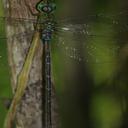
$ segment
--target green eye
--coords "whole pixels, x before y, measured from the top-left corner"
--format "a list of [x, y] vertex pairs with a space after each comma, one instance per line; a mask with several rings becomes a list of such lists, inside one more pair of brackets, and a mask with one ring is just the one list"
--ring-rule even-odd
[[46, 14], [50, 13], [56, 9], [56, 5], [53, 3], [48, 4], [43, 2], [42, 0], [41, 2], [39, 2], [36, 6], [36, 8], [39, 12], [44, 13], [48, 13]]

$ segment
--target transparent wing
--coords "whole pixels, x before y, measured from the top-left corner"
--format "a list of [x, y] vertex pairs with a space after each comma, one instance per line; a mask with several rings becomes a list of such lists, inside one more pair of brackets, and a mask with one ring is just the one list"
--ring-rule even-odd
[[[87, 15], [86, 16], [81, 18], [80, 17], [60, 18], [58, 17], [56, 18], [57, 24], [56, 28], [59, 32], [60, 28], [62, 30], [67, 30], [79, 32], [83, 31], [83, 29], [84, 27], [89, 28], [87, 27], [92, 25], [90, 24], [99, 23], [97, 22], [108, 24], [112, 26], [115, 25], [113, 26], [118, 26], [119, 29], [119, 26], [123, 28], [124, 29], [128, 27], [126, 23], [126, 20], [125, 19], [128, 14], [126, 13], [128, 12], [120, 12], [117, 14], [106, 15], [101, 13], [97, 14], [93, 14]], [[14, 26], [15, 26], [15, 27], [19, 25], [23, 25], [31, 31], [31, 29], [30, 25], [33, 25], [37, 23], [37, 17], [33, 18], [25, 18], [9, 17], [0, 17], [0, 23], [3, 28], [5, 24], [6, 23], [10, 24]], [[42, 24], [46, 21], [42, 21], [40, 22], [38, 21], [39, 24]]]
[[[120, 24], [120, 22], [124, 24], [125, 24], [125, 22], [123, 18], [124, 17], [126, 18], [128, 14], [128, 12], [120, 12], [116, 14], [107, 15], [102, 13], [94, 14], [85, 15], [84, 17], [68, 17], [70, 18], [64, 17], [66, 18], [62, 17], [64, 18], [56, 17], [55, 21], [56, 19], [57, 23], [62, 24], [60, 23], [64, 24], [75, 23], [80, 24], [87, 23], [87, 25], [90, 21], [93, 22], [91, 21], [96, 22], [103, 22], [109, 24]], [[37, 17], [31, 18], [24, 18], [26, 17], [21, 18], [13, 17], [0, 17], [0, 22], [2, 22], [2, 23], [7, 21], [8, 22], [15, 24], [20, 24], [18, 23], [22, 24], [20, 23], [25, 24], [32, 23], [36, 24], [37, 22]], [[40, 22], [38, 21], [39, 24], [42, 24], [43, 21]]]
[[[30, 37], [28, 38], [32, 37], [32, 36], [34, 32], [34, 24], [36, 23], [36, 19], [28, 19], [22, 18], [6, 17], [0, 17], [0, 39], [5, 40], [10, 39], [12, 40], [16, 39], [20, 39], [20, 40], [24, 38], [24, 39]], [[19, 41], [22, 42], [24, 41]]]
[[128, 28], [127, 23], [125, 23], [125, 20], [121, 21], [115, 20], [117, 19], [112, 19], [113, 22], [110, 22], [102, 17], [98, 17], [95, 20], [90, 18], [87, 22], [82, 24], [80, 23], [75, 23], [75, 22], [67, 24], [59, 24], [61, 25], [57, 27], [57, 35], [58, 41], [57, 46], [58, 44], [61, 48], [61, 51], [65, 52], [65, 54], [66, 54], [71, 58], [78, 61], [82, 61], [90, 63], [112, 63], [116, 61], [114, 60], [120, 60], [120, 56], [123, 45], [124, 47], [127, 43], [128, 37], [127, 38]]
[[[74, 18], [66, 19], [58, 21], [58, 23], [55, 27], [55, 38], [56, 40], [53, 47], [57, 51], [61, 49], [61, 52], [65, 55], [73, 59], [73, 60], [89, 62], [94, 63], [105, 63], [113, 61], [108, 56], [114, 57], [118, 55], [121, 48], [120, 45], [126, 43], [127, 38], [127, 34], [128, 29], [127, 25], [123, 19], [123, 21], [118, 18], [117, 15], [107, 16], [100, 14], [98, 15], [91, 15], [84, 19], [85, 20], [81, 20], [78, 18]], [[28, 37], [29, 39], [30, 40], [34, 32], [33, 24], [37, 23], [35, 19], [27, 19], [21, 18], [17, 19], [13, 18], [0, 18], [1, 22], [1, 23], [5, 24], [5, 21], [10, 21], [15, 27], [15, 28], [19, 25], [24, 25], [25, 29], [19, 32], [19, 30], [16, 32], [6, 37], [21, 39], [24, 37]], [[120, 12], [119, 16], [123, 14], [123, 16], [127, 16]]]
[[108, 19], [106, 23], [105, 21], [106, 21], [105, 19], [101, 19], [97, 17], [97, 20], [91, 20], [87, 22], [81, 23], [61, 23], [56, 26], [58, 32], [61, 33], [67, 32], [76, 33], [82, 33], [88, 36], [106, 36], [104, 35], [108, 36], [110, 34], [106, 33], [109, 31], [105, 30], [107, 31], [104, 31], [104, 33], [99, 33], [98, 34], [97, 29], [100, 29], [102, 26], [102, 28], [104, 27], [106, 29], [117, 30], [118, 33], [127, 32], [128, 30], [128, 26], [127, 22], [125, 23], [122, 21], [113, 20], [113, 22], [110, 22], [108, 23], [109, 20]]

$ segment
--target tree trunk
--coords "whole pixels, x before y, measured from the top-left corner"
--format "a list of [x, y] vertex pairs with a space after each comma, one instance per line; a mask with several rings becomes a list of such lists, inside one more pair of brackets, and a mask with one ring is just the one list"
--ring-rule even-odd
[[[26, 5], [24, 0], [3, 0], [4, 4], [5, 14], [6, 17], [12, 17], [15, 19], [13, 20], [6, 20], [6, 33], [8, 38], [7, 39], [8, 53], [9, 63], [11, 71], [11, 81], [13, 94], [15, 94], [15, 92], [17, 84], [17, 78], [22, 68], [31, 43], [34, 26], [32, 22], [30, 22], [37, 18], [33, 16], [32, 15], [30, 11]], [[29, 78], [27, 87], [25, 91], [25, 93], [18, 107], [16, 115], [16, 124], [17, 128], [42, 128], [43, 126], [43, 105], [42, 101], [43, 97], [43, 93], [42, 89], [44, 85], [42, 85], [42, 45], [40, 42], [40, 46], [33, 60]], [[54, 90], [53, 92], [52, 99], [52, 120], [53, 128], [57, 128], [58, 126], [58, 115], [56, 111], [57, 109]], [[35, 4], [40, 1], [34, 0], [26, 0], [27, 4], [29, 5], [31, 10], [35, 13], [37, 13], [35, 9]], [[24, 19], [33, 19], [31, 20], [22, 20]]]

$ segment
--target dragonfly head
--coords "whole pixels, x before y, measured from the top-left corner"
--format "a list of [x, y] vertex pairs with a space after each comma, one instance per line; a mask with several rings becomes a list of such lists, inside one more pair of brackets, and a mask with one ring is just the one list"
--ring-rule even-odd
[[41, 12], [39, 13], [44, 13], [48, 14], [53, 12], [56, 8], [56, 4], [54, 3], [47, 3], [43, 1], [39, 1], [41, 2], [37, 3], [36, 7], [37, 11]]

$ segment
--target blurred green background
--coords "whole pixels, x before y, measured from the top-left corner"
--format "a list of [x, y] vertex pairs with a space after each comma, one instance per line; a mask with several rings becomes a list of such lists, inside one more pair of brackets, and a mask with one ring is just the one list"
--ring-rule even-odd
[[[128, 19], [127, 14], [128, 2], [125, 0], [122, 1], [118, 0], [81, 0], [77, 1], [73, 0], [67, 0], [63, 1], [58, 1], [58, 5], [57, 18], [64, 19], [69, 22], [70, 18], [72, 23], [88, 23], [91, 31], [96, 34], [102, 34], [107, 36], [105, 37], [93, 37], [91, 38], [85, 37], [81, 34], [76, 34], [68, 32], [62, 35], [64, 45], [58, 47], [55, 45], [61, 40], [58, 40], [54, 43], [52, 43], [53, 75], [55, 82], [56, 90], [58, 97], [60, 113], [62, 128], [124, 128], [128, 127], [127, 119], [128, 117], [128, 109], [127, 107], [128, 103], [127, 99], [128, 87], [127, 89], [128, 82], [127, 78], [128, 74], [128, 68], [127, 70], [128, 60], [127, 43], [128, 39], [127, 32], [128, 32], [127, 25]], [[114, 15], [116, 15], [114, 18], [115, 20], [111, 19], [105, 17], [98, 20], [91, 19], [87, 22], [87, 16], [92, 14], [107, 15], [107, 17]], [[79, 55], [83, 57], [85, 61], [80, 61], [76, 59], [72, 59], [72, 51], [70, 47], [78, 48]], [[117, 19], [122, 24], [114, 25], [110, 24], [110, 22], [116, 23]], [[66, 51], [64, 50], [64, 46], [68, 47], [70, 49]], [[71, 54], [70, 57], [65, 54]]]
[[[7, 54], [7, 48], [6, 39], [2, 38], [1, 40], [1, 37], [5, 37], [5, 30], [4, 26], [5, 27], [0, 17], [0, 128], [1, 126], [2, 128], [3, 124], [7, 110], [5, 104], [6, 100], [10, 99], [12, 95], [11, 91], [10, 76], [8, 61]], [[0, 0], [0, 16], [1, 18], [3, 16], [2, 1]]]
[[[57, 9], [56, 13], [57, 19], [70, 19], [74, 16], [78, 23], [79, 22], [83, 23], [87, 20], [87, 15], [96, 14], [102, 14], [107, 15], [120, 14], [124, 12], [123, 14], [116, 17], [120, 22], [126, 25], [125, 27], [120, 25], [115, 28], [114, 25], [108, 23], [109, 21], [108, 19], [104, 20], [105, 19], [96, 20], [92, 19], [90, 24], [90, 20], [88, 23], [92, 32], [107, 35], [106, 37], [102, 37], [86, 38], [80, 34], [66, 33], [62, 35], [65, 45], [58, 45], [60, 40], [57, 38], [53, 40], [52, 47], [52, 72], [56, 90], [57, 97], [59, 104], [59, 113], [61, 120], [61, 128], [127, 128], [128, 126], [127, 120], [128, 116], [128, 89], [128, 82], [127, 78], [128, 74], [128, 58], [127, 31], [127, 20], [128, 22], [127, 14], [128, 2], [125, 0], [119, 1], [121, 0], [81, 0], [77, 1], [73, 0], [65, 0], [63, 1], [57, 1]], [[11, 97], [10, 78], [8, 65], [7, 58], [7, 49], [6, 42], [3, 38], [0, 41], [0, 97]], [[71, 59], [72, 52], [71, 47], [79, 48], [79, 56], [85, 58], [81, 61], [78, 61], [78, 59]], [[2, 123], [6, 112], [6, 110], [3, 105], [4, 104], [0, 104], [0, 127]], [[0, 28], [1, 35], [3, 35], [4, 27]], [[125, 28], [126, 30], [120, 31], [120, 27]], [[2, 10], [0, 10], [0, 15], [3, 16]], [[68, 47], [69, 49], [67, 52], [64, 47]], [[74, 19], [72, 23], [76, 22]], [[116, 38], [112, 37], [116, 36]]]

